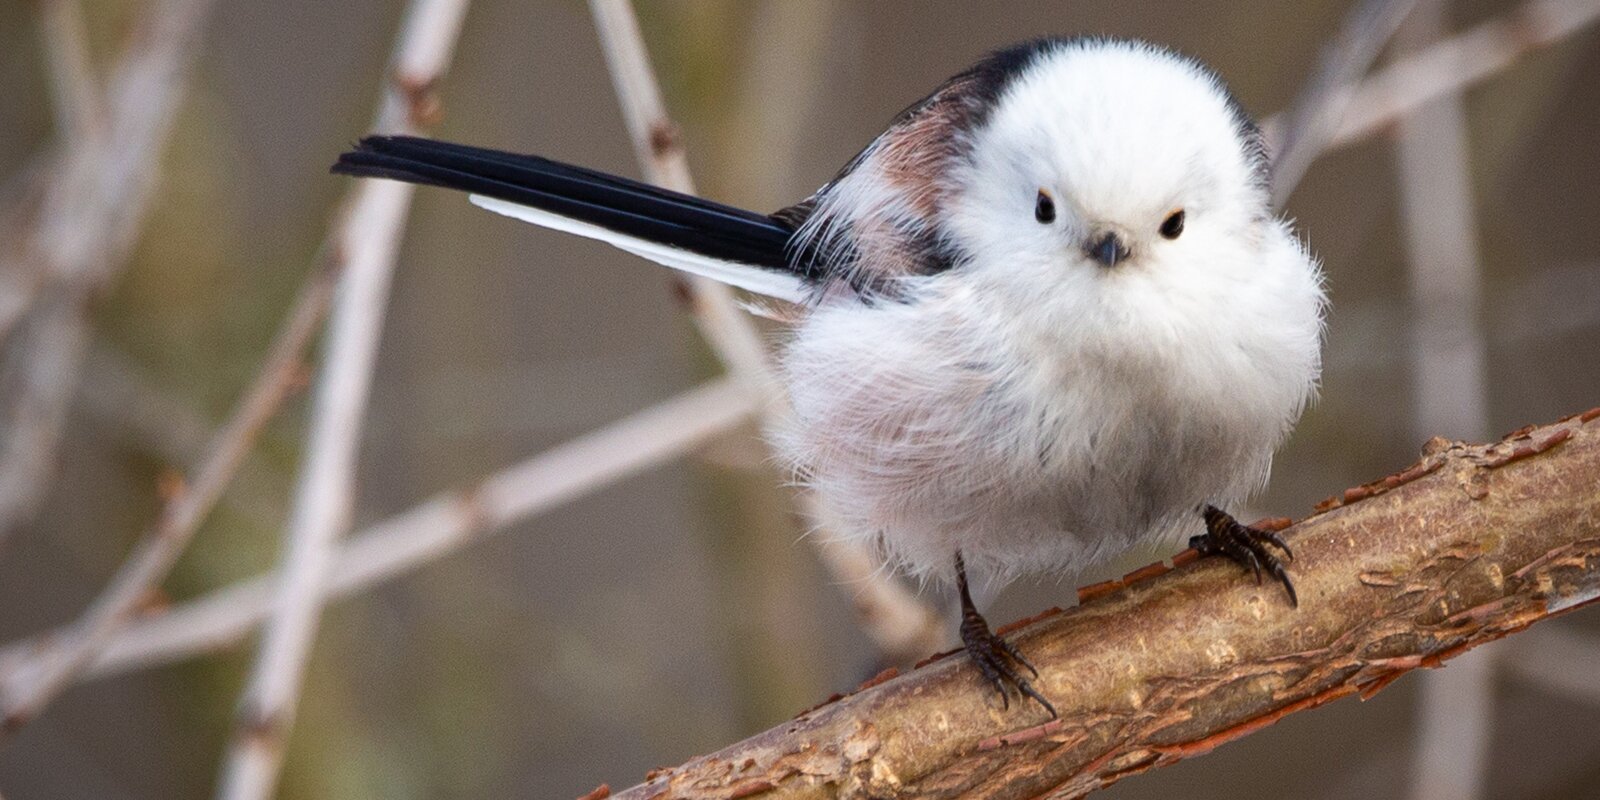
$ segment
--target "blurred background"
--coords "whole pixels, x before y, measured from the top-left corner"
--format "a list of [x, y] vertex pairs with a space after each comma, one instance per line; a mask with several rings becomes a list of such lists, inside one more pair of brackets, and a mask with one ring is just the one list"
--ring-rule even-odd
[[[0, 414], [0, 642], [17, 642], [74, 620], [101, 591], [249, 386], [299, 288], [326, 255], [322, 244], [349, 182], [326, 174], [335, 155], [368, 128], [405, 5], [401, 0], [38, 1], [0, 5]], [[880, 670], [889, 661], [851, 612], [859, 588], [822, 564], [793, 498], [747, 423], [678, 457], [504, 526], [329, 605], [317, 635], [279, 795], [288, 798], [577, 796], [606, 781], [615, 788], [773, 725]], [[1302, 516], [1319, 498], [1409, 465], [1428, 435], [1478, 439], [1600, 405], [1600, 29], [1595, 2], [1509, 1], [1421, 2], [1375, 65], [1467, 39], [1484, 79], [1334, 147], [1312, 166], [1286, 207], [1324, 262], [1332, 301], [1322, 396], [1284, 450], [1255, 513]], [[660, 270], [600, 246], [482, 213], [452, 193], [422, 190], [406, 223], [359, 444], [352, 530], [359, 530], [696, 386], [721, 372]], [[702, 194], [737, 205], [770, 210], [808, 195], [902, 108], [989, 49], [1038, 34], [1096, 32], [1162, 41], [1212, 64], [1258, 117], [1289, 107], [1350, 10], [1349, 2], [875, 2], [854, 0], [639, 0], [640, 25]], [[1205, 757], [1119, 783], [1105, 798], [1595, 798], [1600, 786], [1600, 617], [1590, 611], [1480, 650], [1444, 672], [1406, 678], [1367, 703], [1347, 700], [1287, 720]], [[179, 656], [130, 656], [75, 685], [0, 749], [0, 792], [10, 799], [198, 797], [211, 793], [254, 651], [254, 637], [225, 636]], [[435, 135], [640, 176], [588, 6], [577, 0], [472, 2], [444, 80]], [[302, 392], [271, 422], [170, 576], [139, 601], [146, 615], [272, 570], [279, 560], [311, 404]], [[110, 195], [96, 258], [39, 276], [27, 248], [53, 221], [48, 185], [68, 171], [74, 126], [72, 29], [96, 81], [171, 120], [131, 171], [153, 181]], [[195, 14], [190, 67], [161, 91], [108, 78], [154, 9], [172, 6]], [[988, 614], [998, 623], [1073, 601], [1073, 586], [1101, 576], [1052, 576], [1007, 588]], [[1547, 17], [1571, 23], [1547, 41], [1537, 34]], [[1370, 94], [1350, 114], [1381, 112]]]

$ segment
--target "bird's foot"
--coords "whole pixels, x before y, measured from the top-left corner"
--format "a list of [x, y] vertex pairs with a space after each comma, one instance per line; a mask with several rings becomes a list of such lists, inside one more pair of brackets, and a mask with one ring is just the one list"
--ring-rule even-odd
[[974, 608], [963, 608], [960, 631], [966, 652], [975, 665], [1000, 696], [1005, 708], [1009, 709], [1008, 685], [1016, 689], [1018, 693], [1037, 702], [1054, 718], [1060, 717], [1052, 704], [1040, 694], [1017, 667], [1025, 668], [1036, 679], [1039, 674], [1014, 645], [993, 633], [984, 619]]
[[1253, 570], [1257, 583], [1261, 582], [1264, 570], [1283, 585], [1293, 606], [1298, 607], [1296, 591], [1284, 567], [1284, 562], [1274, 553], [1272, 548], [1280, 549], [1290, 562], [1294, 559], [1291, 549], [1276, 533], [1257, 529], [1242, 524], [1226, 512], [1208, 504], [1202, 512], [1208, 532], [1191, 538], [1189, 545], [1202, 555], [1220, 554]]
[[958, 552], [955, 557], [955, 570], [962, 611], [960, 631], [966, 652], [980, 672], [1000, 695], [1005, 708], [1009, 709], [1008, 684], [1020, 694], [1036, 701], [1055, 718], [1060, 718], [1052, 704], [1039, 693], [1017, 667], [1025, 667], [1036, 679], [1039, 673], [1012, 644], [993, 633], [985, 619], [977, 610], [970, 593], [962, 555]]

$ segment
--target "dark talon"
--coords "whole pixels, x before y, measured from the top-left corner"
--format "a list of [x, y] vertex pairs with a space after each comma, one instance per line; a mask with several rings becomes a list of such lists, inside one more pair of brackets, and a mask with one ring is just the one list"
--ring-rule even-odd
[[1276, 532], [1258, 530], [1257, 532], [1265, 539], [1280, 549], [1283, 550], [1289, 561], [1294, 561], [1295, 557], [1292, 550]]
[[1037, 679], [1039, 673], [1014, 645], [994, 634], [971, 600], [962, 557], [958, 554], [956, 558], [957, 582], [962, 604], [962, 619], [960, 630], [966, 652], [980, 672], [1002, 698], [1003, 708], [1009, 711], [1009, 694], [1006, 690], [1007, 683], [1016, 688], [1019, 693], [1037, 702], [1054, 718], [1060, 718], [1054, 706], [1033, 687], [1030, 681], [1019, 672], [1014, 664], [1021, 664]]
[[1280, 563], [1275, 568], [1272, 575], [1281, 582], [1282, 582], [1289, 596], [1292, 607], [1298, 607], [1298, 603], [1297, 594], [1292, 582], [1287, 575]]
[[1018, 663], [1027, 668], [1034, 678], [1038, 678], [1039, 674], [1037, 670], [1020, 652], [1015, 646], [1008, 641], [999, 637], [995, 637], [996, 642], [1005, 650], [1006, 654]]
[[1275, 547], [1282, 551], [1290, 562], [1294, 560], [1294, 553], [1276, 532], [1258, 530], [1241, 524], [1230, 515], [1213, 506], [1207, 505], [1202, 512], [1207, 528], [1207, 533], [1190, 538], [1190, 546], [1203, 555], [1221, 554], [1240, 564], [1251, 568], [1259, 585], [1262, 580], [1263, 569], [1284, 586], [1292, 606], [1298, 607], [1297, 593], [1282, 561], [1268, 546]]
[[1259, 586], [1262, 582], [1262, 568], [1260, 556], [1253, 550], [1246, 548], [1235, 552], [1234, 556], [1237, 561], [1241, 556], [1248, 561], [1248, 565], [1253, 571], [1255, 582]]

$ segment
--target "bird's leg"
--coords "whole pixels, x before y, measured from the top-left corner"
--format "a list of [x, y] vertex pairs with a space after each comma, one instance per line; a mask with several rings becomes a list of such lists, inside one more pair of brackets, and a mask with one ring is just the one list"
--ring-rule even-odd
[[1006, 687], [1008, 683], [1016, 688], [1019, 693], [1036, 701], [1056, 719], [1059, 715], [1051, 703], [1043, 697], [1019, 671], [1015, 665], [1023, 666], [1037, 679], [1038, 672], [1013, 645], [993, 633], [985, 619], [977, 610], [970, 594], [962, 556], [958, 551], [955, 558], [956, 575], [962, 609], [960, 631], [966, 652], [983, 675], [1000, 695], [1005, 707], [1009, 709], [1009, 697]]
[[1206, 505], [1201, 512], [1206, 525], [1206, 533], [1192, 537], [1189, 545], [1202, 555], [1220, 554], [1252, 569], [1259, 585], [1264, 570], [1283, 585], [1293, 606], [1298, 606], [1296, 591], [1284, 567], [1284, 562], [1272, 551], [1274, 547], [1281, 550], [1290, 562], [1295, 558], [1287, 544], [1275, 533], [1254, 528], [1241, 524], [1232, 516], [1214, 506]]

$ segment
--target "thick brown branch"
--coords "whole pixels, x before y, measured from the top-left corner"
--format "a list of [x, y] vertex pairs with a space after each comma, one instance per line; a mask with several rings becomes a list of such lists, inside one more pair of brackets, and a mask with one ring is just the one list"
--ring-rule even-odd
[[1460, 652], [1600, 598], [1600, 408], [1553, 425], [1522, 430], [1491, 446], [1430, 442], [1419, 464], [1392, 477], [1347, 491], [1283, 533], [1299, 556], [1291, 568], [1302, 599], [1298, 611], [1284, 603], [1276, 587], [1241, 580], [1237, 565], [1180, 555], [1177, 568], [1155, 568], [1084, 591], [1082, 605], [1023, 624], [1014, 637], [1042, 672], [1035, 684], [1063, 711], [1061, 719], [1042, 725], [1042, 712], [1024, 703], [1006, 712], [963, 657], [942, 657], [906, 675], [886, 679], [724, 750], [654, 774], [621, 798], [882, 797], [1076, 798], [1134, 773], [1196, 755], [1271, 724], [1284, 715], [1352, 694], [1370, 696], [1410, 669], [1437, 666]]

